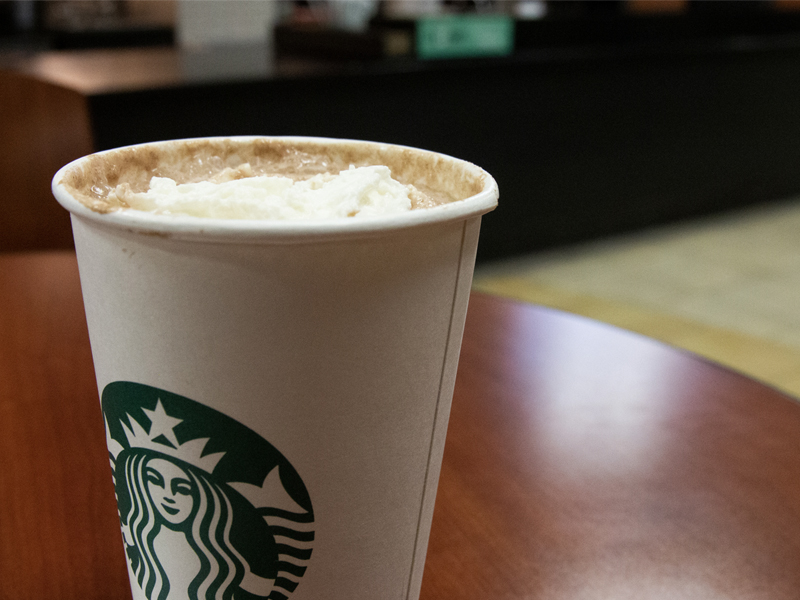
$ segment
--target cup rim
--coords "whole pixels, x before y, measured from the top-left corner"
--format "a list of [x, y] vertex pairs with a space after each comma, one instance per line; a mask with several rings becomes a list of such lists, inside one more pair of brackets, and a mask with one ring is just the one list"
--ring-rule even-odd
[[[57, 201], [75, 217], [109, 228], [185, 240], [215, 242], [294, 242], [312, 239], [316, 241], [346, 237], [363, 237], [423, 226], [461, 221], [487, 213], [496, 207], [499, 194], [497, 183], [485, 170], [467, 161], [437, 152], [401, 145], [349, 139], [297, 136], [215, 136], [200, 138], [189, 138], [142, 143], [106, 150], [81, 157], [65, 165], [57, 171], [52, 180], [52, 191]], [[196, 141], [227, 141], [246, 142], [259, 139], [303, 143], [376, 145], [376, 147], [404, 149], [453, 162], [482, 178], [484, 185], [480, 192], [462, 200], [400, 214], [354, 218], [348, 217], [320, 220], [255, 220], [210, 218], [185, 215], [160, 215], [141, 211], [123, 210], [100, 212], [93, 210], [77, 199], [68, 191], [62, 182], [67, 172], [93, 157], [121, 150]]]

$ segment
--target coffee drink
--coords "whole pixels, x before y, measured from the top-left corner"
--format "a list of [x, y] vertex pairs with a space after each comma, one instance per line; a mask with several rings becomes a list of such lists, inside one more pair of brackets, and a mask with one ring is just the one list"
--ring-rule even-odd
[[[300, 188], [316, 192], [332, 183], [339, 174], [355, 181], [355, 193], [368, 197], [404, 196], [405, 210], [428, 208], [457, 201], [478, 193], [485, 186], [482, 178], [433, 153], [391, 145], [340, 142], [336, 144], [325, 144], [315, 141], [260, 138], [234, 138], [176, 141], [150, 145], [146, 148], [124, 148], [94, 155], [78, 167], [67, 172], [61, 181], [74, 197], [93, 210], [99, 212], [140, 209], [168, 214], [172, 213], [229, 218], [282, 218], [278, 212], [241, 210], [209, 211], [190, 202], [177, 210], [175, 203], [167, 202], [168, 208], [159, 209], [154, 197], [172, 195], [185, 201], [188, 192], [203, 197], [218, 195], [236, 197], [238, 188], [252, 195], [255, 187], [264, 187], [263, 196], [281, 196], [276, 190]], [[360, 211], [340, 207], [338, 211], [323, 211], [315, 217], [352, 216]], [[390, 200], [394, 208], [367, 210], [366, 214], [384, 214], [397, 211], [395, 200]], [[295, 202], [303, 203], [303, 198], [295, 198]], [[340, 196], [345, 191], [340, 183]]]

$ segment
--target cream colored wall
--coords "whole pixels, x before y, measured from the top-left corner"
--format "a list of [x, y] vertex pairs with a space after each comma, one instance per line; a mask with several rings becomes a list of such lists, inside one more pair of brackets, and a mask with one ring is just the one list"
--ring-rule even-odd
[[178, 43], [184, 47], [253, 43], [271, 44], [272, 31], [281, 9], [280, 4], [272, 0], [229, 1], [225, 0], [177, 0], [176, 36]]

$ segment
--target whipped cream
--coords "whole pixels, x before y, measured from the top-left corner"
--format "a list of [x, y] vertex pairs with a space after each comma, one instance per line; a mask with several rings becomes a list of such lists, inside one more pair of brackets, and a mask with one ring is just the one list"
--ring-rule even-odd
[[390, 169], [385, 166], [351, 167], [336, 174], [322, 174], [298, 181], [282, 176], [253, 176], [248, 164], [234, 170], [228, 169], [217, 180], [178, 184], [174, 180], [163, 177], [152, 177], [149, 192], [133, 192], [127, 184], [118, 185], [113, 192], [121, 203], [130, 209], [168, 215], [184, 215], [222, 219], [274, 219], [287, 220], [377, 216], [405, 212], [412, 208], [411, 196], [419, 193], [413, 186], [400, 183], [392, 178]]

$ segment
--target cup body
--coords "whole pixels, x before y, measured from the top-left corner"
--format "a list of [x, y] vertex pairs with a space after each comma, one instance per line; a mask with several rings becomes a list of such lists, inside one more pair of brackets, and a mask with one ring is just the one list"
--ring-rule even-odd
[[386, 219], [354, 228], [294, 225], [246, 224], [244, 234], [230, 223], [149, 217], [132, 225], [121, 213], [100, 214], [82, 207], [55, 177], [55, 197], [70, 210], [93, 355], [134, 598], [260, 598], [333, 599], [418, 598], [482, 214], [497, 200], [496, 185], [487, 178], [482, 206], [400, 227]]

